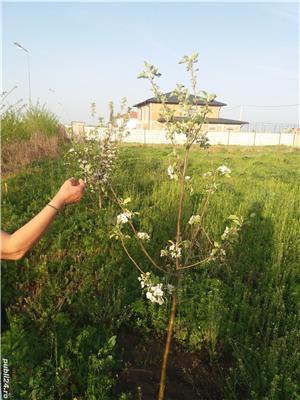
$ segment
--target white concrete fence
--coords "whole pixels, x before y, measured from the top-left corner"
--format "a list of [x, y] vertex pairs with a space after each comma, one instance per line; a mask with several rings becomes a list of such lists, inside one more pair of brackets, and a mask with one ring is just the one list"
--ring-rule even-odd
[[[211, 145], [219, 145], [217, 144], [228, 145], [254, 146], [285, 145], [300, 148], [300, 133], [295, 131], [291, 133], [269, 133], [247, 132], [217, 132], [208, 132], [207, 136]], [[123, 139], [124, 142], [130, 143], [153, 144], [167, 144], [171, 142], [166, 139], [164, 130], [153, 130], [131, 129]], [[76, 128], [73, 124], [73, 129], [74, 134], [85, 134], [87, 138], [94, 132], [95, 128], [91, 126], [80, 126], [80, 132], [77, 132]], [[176, 142], [179, 144], [184, 143], [185, 136], [182, 134], [176, 134]], [[100, 140], [102, 135], [101, 130], [98, 130], [99, 138]], [[66, 125], [66, 128], [72, 128], [70, 125]]]

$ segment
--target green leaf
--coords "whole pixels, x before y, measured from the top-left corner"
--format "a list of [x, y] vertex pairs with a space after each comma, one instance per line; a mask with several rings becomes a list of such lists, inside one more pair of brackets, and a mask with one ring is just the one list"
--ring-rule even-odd
[[239, 217], [235, 215], [231, 215], [226, 219], [230, 220], [234, 220], [238, 221], [239, 219]]
[[191, 241], [187, 240], [185, 240], [182, 242], [182, 246], [186, 249], [188, 249], [191, 245]]
[[111, 350], [115, 347], [116, 343], [116, 336], [112, 336], [108, 341], [107, 345], [110, 350]]
[[214, 257], [213, 256], [218, 252], [218, 249], [216, 248], [212, 250], [210, 256]]

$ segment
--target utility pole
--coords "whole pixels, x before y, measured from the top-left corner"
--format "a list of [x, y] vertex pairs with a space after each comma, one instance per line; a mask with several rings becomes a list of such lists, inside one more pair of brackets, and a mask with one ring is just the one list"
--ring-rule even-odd
[[239, 120], [242, 121], [243, 106], [244, 105], [240, 105], [240, 109]]
[[30, 65], [29, 50], [27, 49], [17, 42], [12, 43], [21, 50], [25, 52], [26, 52], [27, 56], [27, 60], [28, 74], [28, 78], [29, 96], [29, 103], [31, 106], [31, 87], [30, 70]]

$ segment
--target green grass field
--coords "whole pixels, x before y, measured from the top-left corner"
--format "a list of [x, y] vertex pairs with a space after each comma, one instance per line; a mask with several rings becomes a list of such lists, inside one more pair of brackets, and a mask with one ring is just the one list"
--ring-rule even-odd
[[[300, 293], [299, 248], [300, 228], [299, 151], [283, 147], [245, 148], [218, 146], [207, 150], [193, 149], [187, 173], [193, 177], [195, 194], [185, 201], [183, 216], [185, 225], [204, 195], [201, 174], [224, 163], [232, 170], [232, 177], [225, 180], [213, 197], [206, 216], [206, 224], [211, 237], [218, 237], [223, 232], [230, 214], [248, 216], [255, 213], [252, 223], [245, 228], [224, 264], [217, 263], [185, 272], [180, 291], [180, 299], [175, 328], [174, 350], [171, 356], [166, 399], [291, 400], [300, 398]], [[11, 364], [11, 390], [15, 399], [50, 400], [155, 399], [157, 390], [162, 348], [165, 337], [169, 304], [161, 306], [150, 304], [141, 294], [137, 274], [118, 243], [109, 238], [118, 209], [109, 199], [100, 210], [95, 195], [87, 191], [80, 204], [64, 208], [40, 243], [20, 262], [2, 262], [2, 300], [6, 307], [10, 328], [3, 334], [2, 353]], [[157, 259], [167, 240], [175, 237], [176, 209], [176, 190], [171, 189], [166, 172], [170, 146], [123, 146], [113, 178], [113, 183], [120, 197], [132, 197], [131, 209], [140, 211], [140, 225], [152, 236], [148, 249]], [[66, 178], [77, 173], [66, 168], [62, 158], [33, 163], [17, 175], [9, 177], [2, 182], [2, 229], [11, 233], [36, 214], [55, 193]], [[133, 241], [129, 247], [136, 259], [142, 260], [142, 253]], [[145, 269], [150, 268], [146, 261], [142, 261]]]

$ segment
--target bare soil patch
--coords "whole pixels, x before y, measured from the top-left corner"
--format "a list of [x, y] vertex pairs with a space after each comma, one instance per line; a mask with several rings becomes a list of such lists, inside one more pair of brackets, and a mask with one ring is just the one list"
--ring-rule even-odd
[[[219, 382], [219, 377], [227, 371], [230, 366], [229, 363], [223, 362], [216, 364], [211, 364], [208, 352], [205, 349], [198, 352], [187, 352], [178, 342], [173, 342], [168, 364], [167, 381], [165, 400], [219, 400], [223, 399]], [[118, 336], [118, 343], [117, 354], [125, 366], [119, 375], [118, 383], [116, 389], [117, 394], [130, 392], [133, 400], [156, 400], [158, 391], [161, 365], [164, 343], [163, 339], [158, 337], [145, 340], [142, 336], [127, 329], [121, 332]]]

